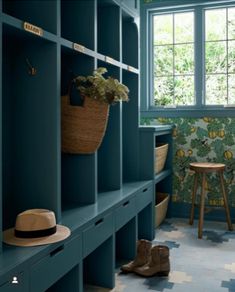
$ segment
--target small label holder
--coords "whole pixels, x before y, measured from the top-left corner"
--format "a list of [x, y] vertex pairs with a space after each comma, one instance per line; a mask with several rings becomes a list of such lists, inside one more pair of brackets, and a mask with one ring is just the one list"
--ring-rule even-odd
[[43, 37], [43, 30], [39, 27], [31, 24], [27, 22], [24, 22], [23, 25], [24, 30], [31, 33], [41, 37], [42, 35]]
[[115, 60], [112, 58], [108, 56], [105, 56], [105, 62], [107, 62], [107, 63], [115, 65]]
[[85, 52], [85, 46], [83, 46], [77, 43], [73, 43], [73, 49], [76, 51], [83, 53]]

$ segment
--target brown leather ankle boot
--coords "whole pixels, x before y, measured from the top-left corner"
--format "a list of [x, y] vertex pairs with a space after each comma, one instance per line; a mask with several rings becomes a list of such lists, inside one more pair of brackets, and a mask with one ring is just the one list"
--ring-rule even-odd
[[150, 277], [155, 275], [162, 276], [168, 276], [170, 269], [169, 252], [169, 248], [166, 246], [159, 245], [157, 246], [152, 247], [151, 252], [151, 257], [148, 263], [143, 266], [134, 268], [134, 272], [137, 274], [146, 277]]
[[147, 240], [142, 239], [137, 241], [137, 253], [135, 259], [127, 264], [123, 265], [121, 268], [122, 271], [126, 273], [135, 271], [134, 270], [134, 268], [143, 266], [144, 265], [149, 261], [151, 249], [151, 242]]

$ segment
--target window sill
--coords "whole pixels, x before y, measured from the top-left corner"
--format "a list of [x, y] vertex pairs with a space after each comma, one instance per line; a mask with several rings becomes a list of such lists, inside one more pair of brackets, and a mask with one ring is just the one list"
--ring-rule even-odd
[[215, 108], [217, 107], [201, 108], [161, 108], [157, 109], [156, 107], [152, 107], [147, 110], [142, 110], [140, 111], [141, 117], [147, 117], [151, 118], [160, 117], [185, 117], [190, 118], [190, 117], [194, 118], [207, 117], [235, 117], [235, 106], [234, 108], [228, 107], [223, 107]]

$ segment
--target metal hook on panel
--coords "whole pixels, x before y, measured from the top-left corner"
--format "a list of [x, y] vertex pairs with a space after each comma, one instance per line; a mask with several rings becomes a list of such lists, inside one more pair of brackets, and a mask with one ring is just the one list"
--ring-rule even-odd
[[26, 58], [26, 62], [28, 66], [28, 71], [29, 75], [34, 76], [38, 73], [37, 72], [36, 68], [32, 66], [28, 58]]

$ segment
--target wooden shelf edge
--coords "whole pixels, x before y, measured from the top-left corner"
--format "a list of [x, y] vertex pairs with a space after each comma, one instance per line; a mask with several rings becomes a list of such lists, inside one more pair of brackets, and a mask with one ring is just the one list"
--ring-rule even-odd
[[155, 174], [155, 178], [154, 180], [155, 184], [160, 182], [161, 181], [172, 174], [172, 170], [170, 169], [166, 169], [168, 170], [164, 170], [159, 173], [156, 175]]

